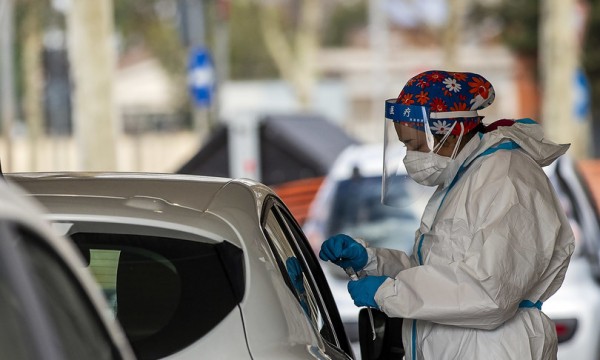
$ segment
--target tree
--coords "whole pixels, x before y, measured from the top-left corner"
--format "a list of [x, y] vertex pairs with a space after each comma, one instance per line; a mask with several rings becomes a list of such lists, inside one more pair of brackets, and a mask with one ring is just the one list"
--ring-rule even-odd
[[17, 2], [18, 22], [18, 35], [20, 39], [20, 56], [22, 62], [23, 108], [25, 121], [27, 125], [30, 148], [30, 165], [33, 171], [37, 168], [37, 146], [43, 127], [43, 90], [42, 86], [43, 82], [43, 71], [41, 63], [42, 45], [42, 21], [43, 7], [46, 7], [42, 1], [30, 0], [21, 0]]
[[469, 22], [479, 27], [479, 32], [484, 34], [497, 32], [498, 35], [487, 40], [503, 42], [516, 55], [517, 65], [516, 63], [517, 78], [520, 85], [516, 88], [520, 91], [519, 98], [527, 99], [520, 104], [520, 111], [523, 116], [528, 116], [538, 119], [540, 114], [539, 103], [538, 39], [540, 0], [502, 0], [491, 4], [480, 2], [474, 4], [469, 15]]
[[114, 98], [113, 84], [116, 61], [112, 0], [93, 1], [85, 0], [72, 0], [67, 17], [68, 45], [72, 77], [74, 83], [73, 98], [75, 133], [79, 151], [80, 165], [83, 169], [92, 171], [99, 170], [116, 170], [117, 164], [116, 154], [117, 116]]
[[317, 78], [316, 61], [316, 55], [320, 46], [321, 12], [322, 3], [318, 0], [298, 0], [296, 1], [266, 2], [262, 1], [234, 1], [230, 24], [232, 28], [231, 35], [231, 75], [235, 78], [255, 78], [274, 77], [278, 76], [290, 83], [303, 107], [308, 107], [312, 90]]
[[177, 4], [175, 0], [158, 1], [154, 0], [114, 0], [115, 29], [119, 35], [121, 49], [121, 53], [136, 48], [143, 48], [156, 57], [165, 69], [172, 75], [181, 80], [185, 73], [186, 52], [176, 25]]
[[[529, 67], [529, 72], [540, 88], [542, 69], [547, 75], [552, 69], [538, 67], [543, 63], [541, 56], [546, 53], [547, 48], [540, 49], [540, 33], [542, 9], [543, 4], [550, 6], [543, 14], [548, 17], [550, 10], [556, 10], [556, 5], [565, 5], [565, 2], [547, 4], [548, 0], [502, 0], [493, 5], [479, 5], [474, 8], [471, 19], [483, 26], [486, 22], [491, 21], [500, 25], [500, 38]], [[568, 45], [556, 49], [553, 55], [547, 54], [546, 62], [553, 60], [561, 60], [562, 56], [556, 54], [570, 47], [570, 56], [574, 52], [580, 52], [580, 63], [583, 67], [583, 71], [587, 74], [591, 85], [592, 114], [600, 112], [600, 77], [595, 75], [600, 74], [600, 53], [599, 40], [592, 36], [585, 36], [585, 34], [594, 34], [594, 30], [600, 30], [600, 3], [576, 0], [577, 5], [584, 12], [588, 9], [587, 28], [583, 27], [579, 39], [574, 38], [564, 43]], [[555, 92], [549, 89], [545, 95], [552, 92], [560, 96], [560, 92], [571, 82], [562, 80], [562, 89]], [[546, 99], [546, 106], [560, 105], [561, 101]], [[562, 22], [554, 26], [574, 26], [563, 18]], [[546, 115], [557, 112], [549, 108], [544, 111]], [[577, 148], [576, 155], [583, 156], [584, 150]], [[565, 34], [564, 30], [556, 29], [556, 35]], [[562, 136], [569, 134], [562, 130], [555, 130]], [[579, 40], [582, 44], [572, 44]], [[570, 134], [571, 139], [578, 134]], [[547, 80], [544, 85], [551, 85]], [[567, 11], [574, 10], [571, 6]], [[567, 100], [563, 98], [562, 104]], [[548, 41], [548, 36], [543, 41]], [[590, 136], [588, 131], [586, 136]]]

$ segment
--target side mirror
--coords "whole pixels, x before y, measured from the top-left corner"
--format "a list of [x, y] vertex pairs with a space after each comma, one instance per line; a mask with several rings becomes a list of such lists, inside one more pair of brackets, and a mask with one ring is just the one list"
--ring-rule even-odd
[[[403, 360], [405, 353], [402, 342], [402, 318], [391, 318], [379, 310], [363, 308], [359, 313], [359, 340], [361, 352], [361, 360], [368, 360], [393, 359]], [[371, 322], [369, 311], [371, 312], [373, 321]]]

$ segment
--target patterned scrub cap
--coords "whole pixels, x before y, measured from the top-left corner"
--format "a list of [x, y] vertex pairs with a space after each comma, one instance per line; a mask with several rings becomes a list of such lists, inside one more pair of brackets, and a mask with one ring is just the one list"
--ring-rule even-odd
[[[454, 124], [461, 122], [464, 127], [464, 133], [468, 133], [480, 123], [482, 118], [478, 115], [477, 111], [487, 107], [492, 103], [495, 97], [495, 92], [489, 81], [480, 75], [468, 72], [450, 72], [438, 70], [430, 70], [419, 74], [411, 78], [406, 84], [397, 98], [395, 103], [411, 107], [415, 106], [427, 108], [429, 126], [434, 134], [441, 135], [445, 134], [452, 128], [451, 135], [459, 135], [461, 127]], [[393, 121], [400, 122], [404, 125], [423, 129], [423, 121], [410, 121], [406, 122], [394, 119]]]

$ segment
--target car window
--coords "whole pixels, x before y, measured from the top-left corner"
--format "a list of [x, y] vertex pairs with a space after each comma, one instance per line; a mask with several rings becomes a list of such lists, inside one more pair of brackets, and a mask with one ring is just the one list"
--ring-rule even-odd
[[280, 264], [281, 272], [300, 305], [317, 333], [319, 333], [331, 355], [335, 358], [346, 358], [342, 349], [344, 339], [339, 339], [340, 333], [334, 329], [329, 311], [323, 300], [320, 288], [315, 279], [306, 255], [311, 251], [308, 246], [304, 246], [304, 251], [298, 246], [299, 234], [298, 226], [293, 223], [287, 210], [279, 205], [274, 205], [266, 211], [263, 223], [264, 229], [270, 244]]
[[102, 288], [115, 316], [121, 324], [138, 358], [143, 359], [154, 359], [167, 356], [181, 350], [206, 334], [230, 313], [244, 296], [242, 251], [229, 243], [211, 244], [194, 241], [153, 236], [124, 234], [76, 233], [71, 236], [89, 262], [89, 268]]
[[109, 337], [94, 308], [84, 291], [78, 286], [78, 282], [59, 256], [44, 242], [35, 234], [24, 229], [19, 229], [20, 240], [19, 245], [23, 247], [23, 253], [27, 255], [28, 270], [33, 277], [37, 292], [54, 327], [56, 338], [61, 342], [64, 358], [75, 359], [114, 359], [118, 357]]

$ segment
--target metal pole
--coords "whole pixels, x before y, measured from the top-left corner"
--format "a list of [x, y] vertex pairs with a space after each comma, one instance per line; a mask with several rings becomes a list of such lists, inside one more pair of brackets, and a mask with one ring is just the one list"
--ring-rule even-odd
[[5, 152], [0, 158], [2, 158], [3, 168], [5, 172], [10, 172], [12, 165], [12, 131], [15, 115], [14, 64], [14, 25], [13, 21], [14, 15], [14, 0], [4, 0], [0, 9], [0, 26], [2, 30], [0, 36], [0, 60], [1, 66], [0, 73], [1, 83], [0, 87], [1, 93], [2, 123], [2, 135], [5, 146]]
[[[206, 41], [205, 21], [204, 0], [181, 0], [180, 4], [181, 8], [181, 17], [183, 22], [184, 40], [188, 48], [188, 54], [201, 47], [205, 47]], [[203, 138], [210, 131], [210, 112], [208, 108], [197, 106], [191, 99], [192, 114], [194, 130]]]
[[218, 0], [216, 4], [216, 18], [217, 20], [214, 32], [215, 61], [216, 79], [217, 82], [213, 106], [212, 117], [213, 123], [211, 123], [210, 127], [216, 125], [214, 122], [218, 121], [220, 109], [220, 98], [223, 84], [228, 80], [229, 76], [229, 8], [229, 4], [228, 0]]
[[381, 0], [373, 0], [369, 2], [369, 36], [372, 58], [372, 82], [373, 86], [372, 99], [372, 119], [378, 120], [383, 118], [383, 106], [379, 106], [385, 98], [385, 93], [388, 84], [387, 80], [388, 44], [388, 22], [387, 15], [384, 10], [385, 1]]
[[79, 153], [81, 170], [90, 171], [114, 171], [117, 167], [117, 157], [116, 144], [118, 130], [117, 125], [118, 119], [113, 87], [116, 61], [116, 54], [113, 39], [113, 0], [98, 1], [80, 0], [73, 0], [67, 16], [67, 23], [69, 47], [69, 57], [74, 85], [73, 102], [75, 133]]
[[464, 16], [467, 4], [465, 0], [449, 0], [447, 4], [448, 8], [448, 18], [444, 34], [443, 33], [444, 42], [443, 46], [445, 57], [444, 64], [448, 70], [455, 70], [460, 65], [458, 57], [459, 47], [463, 25]]

